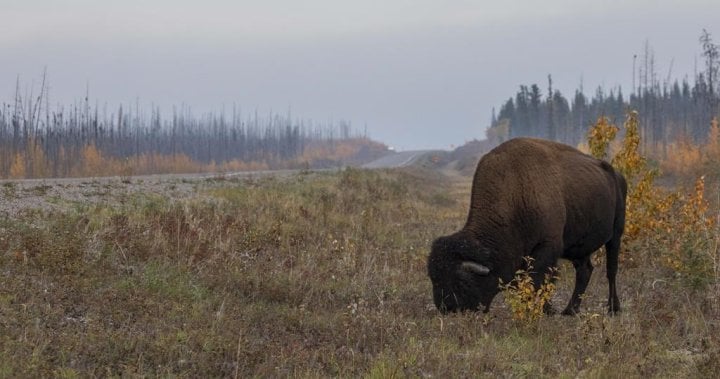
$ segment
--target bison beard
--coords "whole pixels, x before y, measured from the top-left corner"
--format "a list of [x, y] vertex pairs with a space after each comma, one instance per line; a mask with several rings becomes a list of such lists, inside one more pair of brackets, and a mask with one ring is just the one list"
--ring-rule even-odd
[[515, 272], [523, 266], [525, 256], [534, 258], [534, 270], [531, 274], [536, 287], [541, 284], [546, 274], [563, 258], [572, 262], [576, 272], [575, 289], [563, 314], [577, 314], [593, 269], [590, 256], [604, 244], [607, 252], [607, 276], [609, 283], [608, 311], [613, 314], [621, 309], [616, 288], [619, 249], [625, 221], [625, 201], [627, 190], [625, 179], [606, 162], [594, 158], [566, 145], [544, 140], [528, 138], [517, 138], [502, 144], [484, 156], [478, 164], [473, 181], [470, 210], [466, 224], [461, 230], [449, 236], [441, 237], [434, 241], [428, 260], [428, 271], [433, 287], [433, 298], [436, 306], [442, 312], [482, 309], [487, 312], [494, 297], [499, 291], [499, 279], [506, 283], [512, 280]]

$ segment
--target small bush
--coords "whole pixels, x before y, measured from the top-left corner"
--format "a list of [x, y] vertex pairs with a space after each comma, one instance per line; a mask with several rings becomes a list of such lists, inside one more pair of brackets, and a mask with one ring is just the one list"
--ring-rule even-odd
[[556, 269], [553, 269], [553, 274], [546, 274], [542, 284], [536, 289], [531, 275], [533, 258], [529, 257], [525, 257], [526, 264], [527, 268], [516, 271], [515, 277], [510, 283], [504, 284], [500, 280], [500, 288], [505, 291], [504, 295], [506, 303], [510, 306], [513, 319], [522, 323], [532, 323], [543, 317], [545, 308], [549, 307], [550, 301], [556, 289], [554, 282]]
[[594, 127], [589, 130], [588, 139], [588, 144], [591, 155], [601, 159], [606, 159], [609, 153], [608, 150], [610, 144], [614, 139], [619, 129], [615, 125], [611, 124], [607, 117], [600, 117]]

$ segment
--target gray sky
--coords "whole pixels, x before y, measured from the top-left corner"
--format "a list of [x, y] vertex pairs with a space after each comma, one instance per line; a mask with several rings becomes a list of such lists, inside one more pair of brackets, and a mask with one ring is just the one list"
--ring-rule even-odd
[[121, 103], [157, 104], [165, 110], [185, 102], [198, 112], [231, 108], [234, 102], [245, 111], [278, 112], [316, 120], [347, 119], [358, 129], [366, 125], [371, 136], [399, 149], [447, 148], [484, 135], [492, 111], [518, 90], [520, 84], [536, 83], [545, 90], [548, 73], [553, 76], [554, 86], [568, 96], [583, 82], [586, 94], [593, 94], [598, 84], [607, 87], [622, 85], [625, 95], [631, 90], [633, 54], [641, 54], [646, 39], [653, 46], [659, 77], [666, 78], [672, 60], [672, 78], [693, 74], [696, 58], [700, 67], [698, 36], [704, 27], [720, 42], [720, 0], [645, 1], [561, 0], [530, 1], [410, 0], [237, 0], [188, 1], [184, 0], [0, 0], [0, 101], [9, 101], [14, 97], [16, 79], [19, 74], [23, 91], [38, 87], [42, 71], [47, 66], [52, 103], [68, 104], [83, 97], [88, 85], [91, 97], [114, 108]]

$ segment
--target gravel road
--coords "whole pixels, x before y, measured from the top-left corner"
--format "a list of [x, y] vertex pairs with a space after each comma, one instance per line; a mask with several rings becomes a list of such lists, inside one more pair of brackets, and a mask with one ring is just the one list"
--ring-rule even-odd
[[[63, 211], [79, 205], [90, 205], [105, 202], [122, 202], [137, 194], [160, 194], [178, 199], [195, 196], [199, 188], [207, 187], [220, 180], [245, 179], [249, 180], [271, 176], [289, 176], [298, 174], [301, 170], [275, 170], [269, 171], [238, 172], [218, 174], [171, 174], [124, 177], [64, 178], [8, 180], [0, 180], [0, 217], [16, 218], [24, 212], [32, 212], [36, 210], [51, 211]], [[410, 151], [391, 154], [362, 166], [368, 169], [395, 168], [408, 166], [416, 162], [423, 156], [434, 151], [428, 150]], [[315, 172], [339, 170], [337, 168], [327, 170], [312, 170]]]
[[393, 154], [387, 155], [376, 160], [368, 163], [362, 166], [364, 168], [373, 169], [406, 167], [416, 162], [425, 155], [437, 152], [436, 150], [420, 150], [416, 151], [406, 151]]

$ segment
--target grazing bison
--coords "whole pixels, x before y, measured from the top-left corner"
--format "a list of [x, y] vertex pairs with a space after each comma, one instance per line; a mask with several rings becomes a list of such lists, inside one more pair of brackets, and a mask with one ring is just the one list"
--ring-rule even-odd
[[534, 258], [531, 276], [536, 286], [542, 283], [546, 273], [557, 264], [559, 258], [571, 260], [576, 272], [575, 288], [569, 303], [563, 314], [576, 314], [592, 273], [591, 254], [605, 244], [607, 254], [607, 276], [609, 283], [608, 309], [612, 314], [620, 310], [615, 281], [617, 272], [620, 243], [624, 227], [627, 186], [624, 177], [606, 162], [585, 154], [567, 145], [533, 138], [516, 138], [501, 144], [483, 157], [478, 164], [473, 181], [470, 209], [466, 224], [459, 232], [434, 240], [428, 260], [428, 271], [433, 287], [434, 302], [441, 312], [475, 310], [482, 305], [486, 313], [494, 297], [499, 291], [499, 279], [506, 283], [512, 280], [516, 271], [524, 265], [524, 257], [528, 256]]

